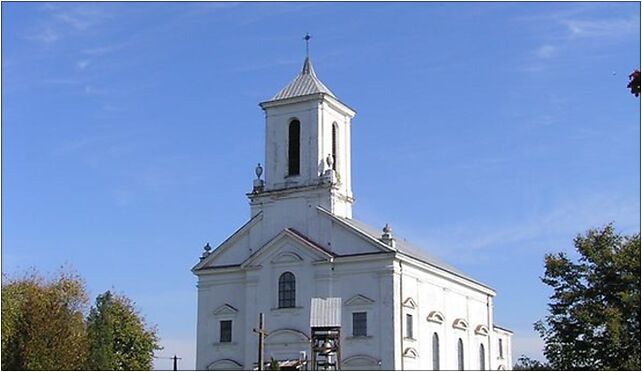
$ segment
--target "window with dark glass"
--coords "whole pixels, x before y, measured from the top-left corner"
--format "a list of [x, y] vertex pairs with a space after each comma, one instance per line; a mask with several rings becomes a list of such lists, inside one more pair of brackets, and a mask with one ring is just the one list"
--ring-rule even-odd
[[485, 370], [485, 349], [483, 344], [480, 344], [479, 351], [479, 364], [480, 370]]
[[297, 120], [292, 120], [289, 125], [288, 146], [288, 176], [299, 175], [300, 171], [300, 122]]
[[220, 321], [220, 342], [223, 343], [228, 343], [232, 341], [232, 321], [230, 320], [222, 320], [224, 321]]
[[290, 272], [284, 272], [279, 278], [279, 308], [291, 308], [295, 307], [295, 289], [296, 285], [295, 280], [295, 276]]
[[338, 140], [337, 139], [338, 125], [335, 123], [333, 123], [332, 128], [332, 157], [333, 163], [332, 167], [336, 172], [337, 164], [337, 144]]
[[406, 337], [409, 338], [413, 338], [413, 316], [410, 314], [406, 314]]
[[437, 333], [436, 332], [433, 334], [432, 341], [432, 356], [433, 370], [438, 370], [440, 369], [439, 362], [439, 355], [440, 351], [439, 344], [439, 338]]
[[367, 312], [356, 312], [352, 314], [353, 336], [367, 336]]
[[457, 344], [457, 354], [458, 360], [457, 364], [458, 366], [458, 370], [464, 370], [464, 357], [463, 342], [461, 338], [459, 338]]
[[502, 358], [503, 358], [503, 349], [502, 340], [501, 338], [498, 340], [499, 344], [498, 348], [499, 350], [499, 357]]

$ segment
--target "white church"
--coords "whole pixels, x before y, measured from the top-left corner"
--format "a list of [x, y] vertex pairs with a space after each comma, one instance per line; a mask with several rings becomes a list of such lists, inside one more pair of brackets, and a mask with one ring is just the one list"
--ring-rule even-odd
[[307, 369], [300, 360], [310, 358], [310, 306], [312, 298], [340, 298], [340, 370], [502, 370], [511, 368], [511, 331], [495, 325], [493, 313], [495, 290], [394, 236], [389, 226], [375, 228], [352, 218], [351, 141], [351, 121], [356, 112], [337, 98], [317, 77], [310, 60], [306, 58], [302, 69], [294, 79], [271, 99], [259, 104], [265, 112], [265, 164], [257, 166], [253, 190], [249, 193], [250, 219], [212, 251], [207, 244], [201, 258], [191, 271], [198, 277], [198, 301], [196, 370], [251, 370], [257, 368], [259, 340], [256, 333], [258, 314], [264, 313], [266, 335], [264, 342], [265, 361], [278, 360], [282, 369]]

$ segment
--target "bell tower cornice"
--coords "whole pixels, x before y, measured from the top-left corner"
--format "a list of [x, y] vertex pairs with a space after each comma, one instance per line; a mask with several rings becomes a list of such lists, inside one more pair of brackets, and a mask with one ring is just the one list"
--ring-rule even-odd
[[325, 101], [330, 107], [352, 118], [356, 115], [356, 111], [333, 96], [325, 93], [315, 93], [303, 96], [298, 96], [274, 101], [272, 100], [259, 103], [259, 106], [267, 112], [268, 109], [285, 105], [289, 105], [299, 103], [315, 100], [320, 104]]

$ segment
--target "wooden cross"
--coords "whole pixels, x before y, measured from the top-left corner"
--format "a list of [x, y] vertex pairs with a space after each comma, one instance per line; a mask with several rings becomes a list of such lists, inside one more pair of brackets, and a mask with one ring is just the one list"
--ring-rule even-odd
[[267, 337], [268, 335], [264, 328], [264, 314], [259, 312], [259, 323], [258, 328], [253, 328], [253, 332], [258, 334], [259, 341], [258, 344], [258, 370], [263, 370], [264, 360], [263, 362], [264, 337]]

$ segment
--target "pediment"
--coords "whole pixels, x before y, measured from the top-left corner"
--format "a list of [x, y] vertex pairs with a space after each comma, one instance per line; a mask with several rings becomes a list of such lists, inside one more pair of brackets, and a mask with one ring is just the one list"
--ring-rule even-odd
[[487, 326], [483, 325], [478, 325], [475, 329], [475, 333], [479, 335], [486, 336], [489, 334], [489, 330]]
[[230, 315], [234, 315], [239, 312], [236, 308], [226, 303], [227, 304], [222, 305], [215, 310], [214, 310], [213, 314], [217, 316]]
[[278, 264], [279, 263], [288, 263], [299, 262], [304, 260], [300, 255], [294, 252], [290, 251], [282, 251], [284, 252], [280, 252], [273, 257], [270, 262]]
[[468, 328], [468, 324], [466, 320], [462, 318], [457, 318], [453, 323], [453, 328], [464, 330], [467, 330]]
[[359, 306], [372, 305], [375, 301], [363, 295], [359, 294], [358, 294], [345, 301], [344, 305], [349, 306]]
[[412, 309], [416, 309], [417, 308], [417, 304], [416, 303], [412, 297], [408, 297], [403, 303], [402, 305], [405, 307]]
[[445, 318], [445, 317], [441, 312], [437, 311], [431, 311], [428, 316], [427, 319], [429, 321], [434, 322], [440, 324], [444, 322]]
[[250, 230], [258, 223], [262, 221], [263, 215], [261, 212], [254, 216], [213, 250], [210, 254], [202, 258], [199, 263], [194, 266], [191, 270], [195, 273], [200, 270], [225, 266], [237, 265], [244, 261], [247, 257], [247, 249], [246, 247], [249, 243], [249, 238]]
[[242, 268], [255, 267], [267, 263], [294, 263], [303, 261], [307, 258], [311, 260], [328, 260], [334, 257], [332, 253], [319, 246], [303, 235], [292, 229], [288, 228], [283, 230], [272, 239], [246, 259], [241, 265]]

